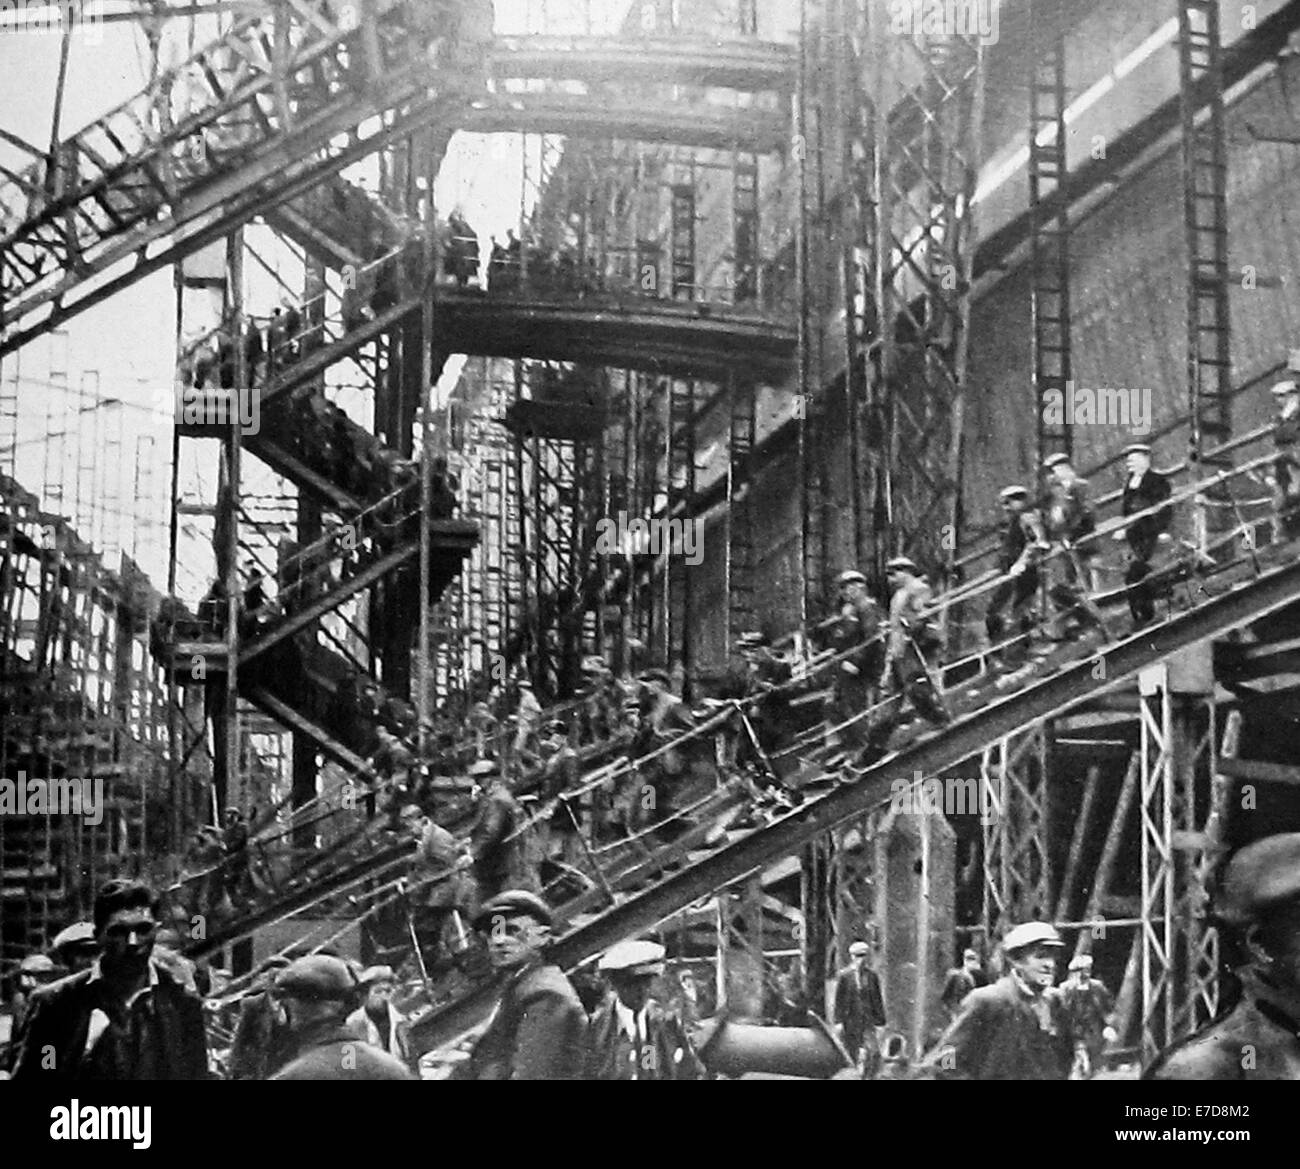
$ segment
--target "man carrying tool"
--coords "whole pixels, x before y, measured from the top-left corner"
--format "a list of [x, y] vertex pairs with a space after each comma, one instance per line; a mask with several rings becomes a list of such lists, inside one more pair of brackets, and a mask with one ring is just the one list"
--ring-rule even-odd
[[941, 641], [933, 622], [933, 593], [917, 565], [907, 557], [897, 557], [887, 562], [886, 571], [891, 594], [884, 664], [879, 683], [881, 696], [887, 704], [874, 720], [859, 762], [869, 765], [884, 755], [890, 735], [901, 722], [901, 699], [907, 698], [916, 712], [936, 726], [943, 727], [950, 721], [929, 672], [928, 659], [939, 652]]

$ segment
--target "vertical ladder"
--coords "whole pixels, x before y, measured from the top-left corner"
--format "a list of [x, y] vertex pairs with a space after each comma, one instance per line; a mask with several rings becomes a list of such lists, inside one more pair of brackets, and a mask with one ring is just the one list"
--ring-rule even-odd
[[759, 240], [758, 186], [758, 156], [751, 152], [736, 152], [734, 156], [733, 197], [734, 303], [738, 305], [755, 301], [758, 297]]
[[672, 189], [671, 226], [671, 295], [673, 299], [697, 300], [696, 277], [696, 196], [692, 164], [690, 182], [675, 184]]
[[[1031, 224], [1031, 299], [1033, 386], [1037, 421], [1036, 442], [1037, 476], [1048, 456], [1059, 453], [1073, 455], [1072, 433], [1065, 395], [1069, 394], [1072, 375], [1070, 332], [1069, 254], [1070, 230], [1068, 207], [1063, 189], [1067, 170], [1065, 124], [1066, 91], [1064, 38], [1056, 34], [1049, 49], [1041, 54], [1034, 44], [1030, 68], [1029, 181]], [[1050, 406], [1059, 401], [1061, 418], [1049, 420]]]
[[[1187, 343], [1188, 413], [1192, 423], [1189, 441], [1192, 459], [1198, 461], [1206, 437], [1218, 445], [1230, 436], [1230, 371], [1226, 179], [1227, 169], [1224, 124], [1224, 104], [1218, 0], [1179, 0], [1179, 53], [1184, 225], [1188, 256], [1187, 315]], [[1207, 113], [1198, 126], [1197, 112], [1202, 105]]]
[[[695, 382], [689, 379], [672, 379], [669, 393], [669, 434], [668, 505], [664, 516], [670, 520], [679, 520], [683, 527], [693, 521], [695, 489]], [[686, 559], [683, 548], [668, 546], [666, 540], [660, 544], [660, 552], [666, 556], [668, 635], [668, 665], [681, 665], [688, 688], [694, 661], [692, 638], [692, 570]]]
[[756, 387], [732, 377], [730, 400], [729, 459], [727, 494], [728, 543], [727, 548], [727, 606], [729, 643], [734, 645], [739, 635], [757, 627], [754, 578], [756, 566], [752, 501], [749, 494], [753, 484], [753, 466], [756, 441]]

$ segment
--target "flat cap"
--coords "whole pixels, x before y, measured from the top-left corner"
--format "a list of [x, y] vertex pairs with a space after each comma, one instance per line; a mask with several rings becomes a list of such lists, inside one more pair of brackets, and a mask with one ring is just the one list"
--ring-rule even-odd
[[767, 644], [767, 639], [761, 632], [755, 631], [748, 631], [743, 633], [738, 637], [736, 643], [739, 648], [753, 647], [760, 647]]
[[1010, 485], [1003, 488], [998, 495], [1000, 499], [1005, 500], [1015, 498], [1027, 498], [1029, 494], [1028, 489], [1022, 485]]
[[490, 759], [481, 759], [470, 765], [467, 774], [473, 778], [496, 774], [499, 769], [497, 761]]
[[56, 973], [57, 968], [53, 960], [43, 954], [32, 954], [22, 959], [18, 972], [35, 975]]
[[644, 671], [639, 677], [642, 682], [658, 682], [663, 685], [667, 686], [671, 684], [671, 678], [667, 671], [657, 668]]
[[1067, 968], [1071, 971], [1082, 969], [1091, 969], [1093, 965], [1093, 960], [1091, 956], [1087, 954], [1079, 954], [1072, 958]]
[[861, 571], [854, 569], [849, 569], [840, 573], [837, 579], [837, 585], [841, 587], [850, 583], [867, 583], [867, 578]]
[[542, 925], [551, 926], [554, 922], [553, 913], [544, 900], [532, 892], [521, 890], [507, 890], [485, 902], [475, 916], [473, 925], [480, 929], [489, 924], [494, 917], [520, 915], [530, 916]]
[[377, 983], [397, 981], [393, 967], [385, 965], [374, 965], [363, 970], [359, 977], [359, 985], [366, 986]]
[[1150, 444], [1142, 443], [1131, 443], [1124, 448], [1122, 453], [1126, 455], [1130, 453], [1150, 454], [1152, 449]]
[[611, 947], [603, 954], [598, 963], [598, 969], [604, 972], [634, 974], [657, 975], [663, 972], [663, 964], [666, 952], [662, 945], [651, 941], [632, 940], [619, 943]]
[[276, 975], [274, 984], [277, 992], [310, 1001], [348, 1001], [355, 995], [359, 982], [352, 968], [342, 959], [321, 954], [312, 954], [297, 959]]
[[920, 570], [918, 565], [911, 559], [905, 556], [900, 556], [889, 559], [885, 566], [887, 571], [901, 570], [915, 574], [919, 574]]
[[1057, 930], [1050, 923], [1036, 921], [1019, 924], [1009, 931], [1002, 941], [1002, 949], [1008, 953], [1023, 949], [1036, 944], [1043, 944], [1057, 947], [1064, 945]]
[[608, 672], [609, 668], [604, 658], [598, 655], [588, 655], [582, 659], [581, 666], [581, 672], [585, 674], [598, 674]]
[[96, 943], [96, 936], [94, 927], [91, 922], [81, 921], [67, 927], [56, 935], [51, 944], [51, 948], [57, 950], [72, 945]]
[[1243, 925], [1256, 920], [1271, 908], [1300, 897], [1300, 833], [1285, 833], [1267, 837], [1243, 847], [1234, 854], [1223, 871], [1215, 901], [1215, 912], [1220, 919], [1231, 924]]
[[1071, 457], [1066, 453], [1060, 451], [1049, 456], [1044, 462], [1044, 467], [1050, 469], [1058, 465], [1071, 463]]
[[1300, 392], [1300, 384], [1293, 380], [1288, 379], [1275, 383], [1270, 389], [1270, 393], [1276, 396], [1280, 397], [1295, 393]]
[[852, 958], [870, 954], [870, 946], [867, 942], [859, 940], [852, 943], [849, 948], [849, 954]]

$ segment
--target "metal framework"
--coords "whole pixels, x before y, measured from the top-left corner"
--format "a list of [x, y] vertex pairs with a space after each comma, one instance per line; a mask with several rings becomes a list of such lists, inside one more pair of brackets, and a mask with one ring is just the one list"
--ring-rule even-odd
[[869, 138], [862, 146], [873, 160], [873, 186], [868, 201], [873, 228], [866, 251], [871, 304], [862, 334], [879, 347], [884, 471], [874, 478], [876, 497], [870, 501], [869, 513], [883, 517], [888, 552], [917, 556], [923, 564], [948, 566], [957, 541], [943, 538], [945, 528], [954, 536], [961, 528], [960, 485], [963, 410], [974, 241], [970, 209], [981, 148], [986, 51], [980, 36], [961, 33], [931, 37], [898, 33], [883, 19], [884, 7], [859, 1], [849, 5], [847, 32], [857, 75], [875, 79], [874, 92], [859, 98], [867, 102]]
[[[1048, 46], [1031, 43], [1028, 177], [1031, 224], [1030, 262], [1033, 387], [1037, 420], [1035, 452], [1039, 471], [1050, 454], [1073, 454], [1071, 414], [1065, 399], [1071, 388], [1072, 366], [1070, 327], [1070, 234], [1069, 205], [1063, 193], [1067, 176], [1065, 109], [1067, 104], [1065, 38], [1058, 32]], [[1059, 414], [1047, 408], [1054, 401], [1060, 404]], [[1031, 15], [1041, 1], [1031, 5]]]
[[1019, 921], [1050, 918], [1053, 904], [1049, 819], [1049, 777], [1051, 773], [1052, 724], [1050, 720], [1034, 725], [1028, 731], [999, 740], [980, 755], [980, 767], [984, 887], [982, 924], [985, 938], [991, 942]]

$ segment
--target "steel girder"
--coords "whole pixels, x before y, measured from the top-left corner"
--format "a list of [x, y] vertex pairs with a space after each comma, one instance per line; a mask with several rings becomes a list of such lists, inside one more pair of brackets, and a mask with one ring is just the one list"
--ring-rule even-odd
[[[897, 776], [938, 775], [996, 743], [1072, 707], [1097, 687], [1097, 678], [1106, 679], [1103, 689], [1113, 688], [1175, 652], [1293, 603], [1300, 586], [1300, 563], [1292, 563], [1267, 572], [1187, 612], [1105, 649], [1093, 658], [1076, 663], [1014, 695], [984, 707], [945, 730], [916, 741], [873, 766], [858, 779], [811, 800], [774, 823], [721, 847], [563, 934], [553, 946], [553, 959], [567, 969], [620, 940], [649, 928], [680, 909], [783, 857], [795, 855], [831, 830], [887, 801]], [[416, 1022], [415, 1037], [426, 1049], [463, 1032], [488, 1010], [496, 992], [485, 986]]]
[[872, 160], [870, 193], [862, 202], [870, 230], [864, 249], [869, 274], [860, 333], [878, 353], [878, 369], [884, 392], [878, 395], [881, 469], [871, 477], [873, 498], [865, 512], [883, 518], [889, 553], [904, 552], [932, 565], [951, 563], [959, 521], [964, 392], [974, 242], [971, 203], [982, 144], [985, 48], [979, 35], [902, 35], [881, 20], [882, 7], [854, 0], [847, 29], [858, 76], [874, 78], [874, 93], [856, 95], [867, 104], [868, 140], [861, 145]]

